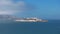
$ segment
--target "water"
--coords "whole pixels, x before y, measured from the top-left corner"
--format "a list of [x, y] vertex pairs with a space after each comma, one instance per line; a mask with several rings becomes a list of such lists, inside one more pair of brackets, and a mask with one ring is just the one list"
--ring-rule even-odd
[[13, 22], [15, 23], [11, 22], [7, 23], [8, 22], [0, 23], [0, 34], [60, 34], [60, 20], [49, 20], [49, 22], [45, 23], [25, 23]]

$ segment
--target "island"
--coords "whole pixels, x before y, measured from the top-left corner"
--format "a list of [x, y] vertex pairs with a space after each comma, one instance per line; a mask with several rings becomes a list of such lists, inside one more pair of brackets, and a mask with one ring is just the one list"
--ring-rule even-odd
[[48, 20], [39, 19], [35, 17], [31, 18], [24, 18], [14, 20], [17, 22], [48, 22]]
[[40, 19], [36, 17], [24, 18], [19, 18], [15, 16], [9, 15], [0, 15], [0, 21], [7, 21], [11, 22], [9, 21], [20, 22], [48, 22], [48, 20]]

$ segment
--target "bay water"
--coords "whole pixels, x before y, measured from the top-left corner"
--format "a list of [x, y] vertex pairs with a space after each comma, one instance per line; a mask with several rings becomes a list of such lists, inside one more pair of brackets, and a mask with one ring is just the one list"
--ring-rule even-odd
[[6, 21], [2, 23], [1, 21], [0, 23], [0, 34], [60, 34], [60, 20], [50, 20], [47, 22], [8, 22]]

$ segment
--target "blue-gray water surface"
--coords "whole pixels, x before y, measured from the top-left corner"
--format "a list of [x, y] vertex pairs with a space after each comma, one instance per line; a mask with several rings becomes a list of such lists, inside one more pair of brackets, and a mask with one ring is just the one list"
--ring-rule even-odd
[[17, 22], [13, 22], [15, 23], [11, 22], [7, 23], [9, 22], [3, 22], [5, 23], [0, 22], [0, 34], [60, 34], [60, 20], [49, 20], [49, 21], [45, 23], [41, 22], [31, 23], [33, 22], [29, 23], [25, 23], [21, 22], [23, 23]]

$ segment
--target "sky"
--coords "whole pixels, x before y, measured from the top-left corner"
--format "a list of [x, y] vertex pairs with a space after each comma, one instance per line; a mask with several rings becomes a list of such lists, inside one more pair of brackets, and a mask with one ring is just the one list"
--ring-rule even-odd
[[60, 19], [60, 0], [0, 0], [0, 8], [1, 6], [0, 10], [0, 14], [5, 14], [14, 15], [20, 17], [36, 17], [46, 19]]

